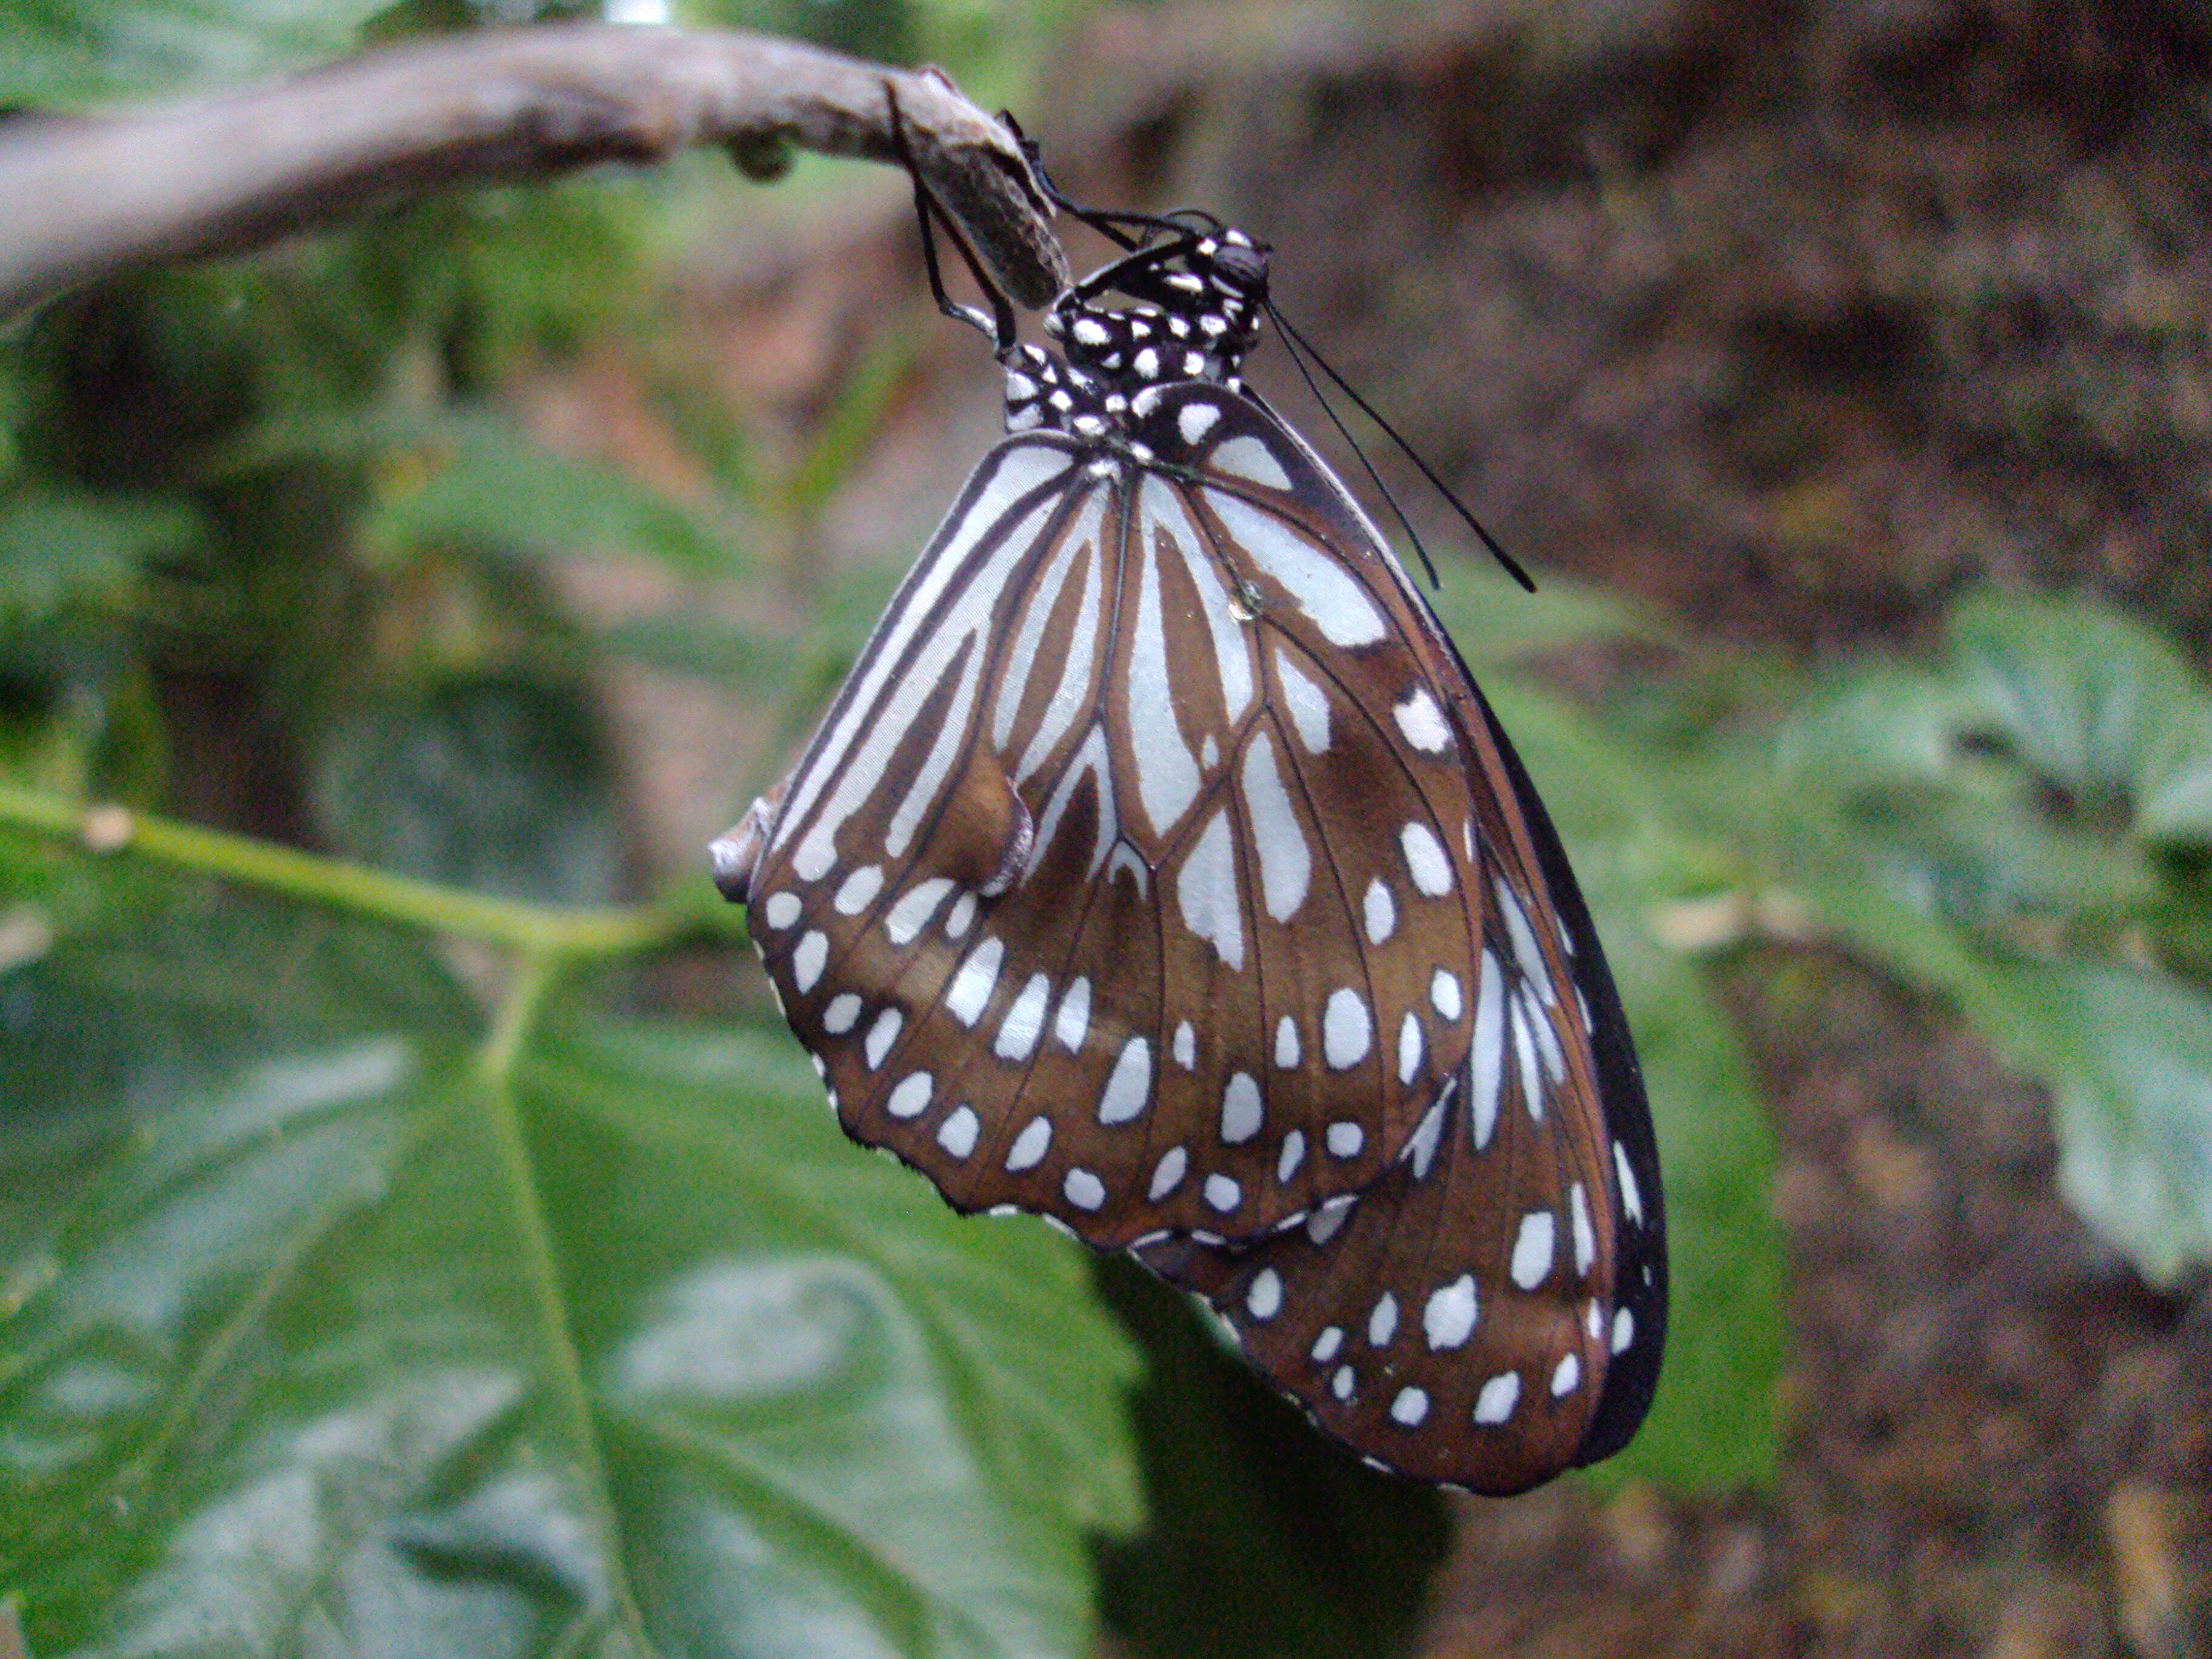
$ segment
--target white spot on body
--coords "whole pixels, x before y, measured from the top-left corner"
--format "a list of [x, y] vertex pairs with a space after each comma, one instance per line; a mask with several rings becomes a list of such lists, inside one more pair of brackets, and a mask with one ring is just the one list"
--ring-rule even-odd
[[1550, 1211], [1538, 1211], [1524, 1214], [1520, 1223], [1508, 1273], [1513, 1282], [1523, 1291], [1533, 1291], [1551, 1272], [1555, 1248], [1555, 1222]]
[[1329, 1067], [1341, 1072], [1358, 1063], [1369, 1052], [1372, 1036], [1371, 1018], [1364, 1000], [1352, 988], [1345, 987], [1332, 992], [1325, 1006], [1323, 1017], [1323, 1055]]
[[994, 1040], [993, 1053], [1003, 1060], [1018, 1064], [1026, 1062], [1033, 1053], [1042, 1031], [1047, 1006], [1051, 996], [1048, 977], [1040, 973], [1032, 975], [1007, 1012]]
[[1479, 1391], [1472, 1418], [1478, 1425], [1494, 1425], [1508, 1420], [1516, 1405], [1520, 1391], [1520, 1379], [1517, 1372], [1507, 1372], [1486, 1380]]
[[886, 1007], [878, 1015], [863, 1042], [866, 1062], [871, 1069], [879, 1068], [902, 1028], [903, 1016], [896, 1008]]
[[1094, 1172], [1079, 1168], [1070, 1170], [1063, 1179], [1062, 1194], [1070, 1204], [1087, 1211], [1096, 1211], [1103, 1206], [1106, 1196], [1103, 1183]]
[[1033, 1119], [1018, 1134], [1009, 1150], [1005, 1163], [1006, 1170], [1018, 1173], [1036, 1166], [1043, 1158], [1052, 1139], [1052, 1126], [1049, 1118], [1040, 1115]]
[[1478, 1316], [1478, 1298], [1475, 1283], [1471, 1274], [1465, 1274], [1431, 1294], [1425, 1307], [1423, 1319], [1424, 1332], [1430, 1349], [1437, 1351], [1459, 1348], [1466, 1343], [1475, 1327]]
[[793, 956], [792, 967], [795, 984], [800, 994], [809, 993], [818, 981], [826, 963], [829, 943], [825, 933], [815, 929], [803, 936]]
[[762, 907], [763, 919], [769, 928], [781, 931], [788, 927], [799, 918], [803, 908], [801, 901], [796, 894], [786, 891], [769, 896]]
[[1109, 1125], [1127, 1121], [1142, 1113], [1150, 1098], [1152, 1071], [1150, 1042], [1144, 1037], [1131, 1037], [1124, 1043], [1100, 1098], [1097, 1114], [1099, 1122]]
[[1452, 872], [1447, 852], [1432, 830], [1425, 823], [1409, 823], [1401, 830], [1400, 844], [1415, 888], [1428, 897], [1440, 897], [1452, 889]]
[[1425, 687], [1417, 687], [1404, 701], [1395, 705], [1393, 711], [1397, 725], [1408, 743], [1417, 750], [1431, 755], [1443, 753], [1450, 741], [1449, 728], [1435, 701]]
[[933, 1078], [929, 1073], [916, 1073], [902, 1080], [891, 1091], [885, 1102], [885, 1109], [894, 1118], [905, 1120], [918, 1116], [928, 1105], [933, 1093]]
[[939, 1126], [936, 1137], [938, 1143], [956, 1159], [964, 1159], [973, 1152], [978, 1135], [981, 1120], [970, 1107], [963, 1104], [949, 1115]]
[[1073, 338], [1083, 344], [1095, 347], [1105, 345], [1111, 337], [1109, 331], [1099, 320], [1088, 317], [1078, 319], [1072, 330]]
[[965, 959], [944, 998], [944, 1006], [963, 1024], [972, 1029], [985, 1010], [995, 984], [1004, 951], [1003, 942], [994, 936], [986, 938]]
[[1256, 1081], [1248, 1073], [1238, 1072], [1231, 1075], [1223, 1094], [1219, 1133], [1224, 1143], [1240, 1144], [1253, 1138], [1259, 1131], [1262, 1118], [1261, 1094]]

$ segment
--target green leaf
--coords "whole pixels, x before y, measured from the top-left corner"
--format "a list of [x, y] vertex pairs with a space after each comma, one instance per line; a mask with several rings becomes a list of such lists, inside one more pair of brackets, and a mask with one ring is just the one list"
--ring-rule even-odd
[[0, 103], [57, 110], [129, 94], [171, 94], [247, 79], [335, 57], [356, 46], [358, 27], [389, 0], [46, 0], [46, 3], [12, 5], [0, 14]]
[[2132, 620], [2082, 599], [2015, 595], [1986, 592], [1963, 599], [1951, 613], [1952, 647], [1961, 674], [2001, 732], [2039, 775], [2087, 800], [2123, 792], [2138, 803], [2173, 771], [2177, 743], [2201, 744], [2206, 728], [2207, 704], [2189, 665], [2171, 642]]
[[592, 710], [576, 690], [512, 675], [451, 679], [412, 696], [393, 694], [373, 697], [346, 709], [318, 744], [312, 793], [319, 819], [335, 846], [351, 856], [419, 878], [510, 896], [580, 904], [611, 902], [619, 876], [619, 842], [603, 743]]
[[[1088, 1529], [1127, 1530], [1138, 1516], [1121, 1401], [1132, 1356], [1091, 1297], [1082, 1254], [1030, 1222], [963, 1223], [917, 1179], [848, 1145], [788, 1042], [738, 1032], [600, 1020], [526, 1042], [511, 1073], [475, 1063], [430, 1021], [365, 1018], [390, 1000], [343, 1006], [343, 976], [281, 949], [233, 962], [222, 949], [72, 935], [40, 963], [49, 1024], [113, 1004], [180, 1028], [203, 971], [243, 984], [258, 970], [285, 1042], [210, 1072], [140, 1056], [98, 1088], [51, 1077], [0, 1125], [10, 1186], [33, 1170], [46, 1191], [33, 1246], [9, 1274], [0, 1382], [0, 1580], [21, 1593], [33, 1651], [149, 1655], [308, 1651], [985, 1655], [1089, 1651]], [[107, 1125], [64, 1159], [25, 1145], [71, 1102]], [[101, 1034], [126, 1060], [135, 1024]]]
[[2171, 1286], [2192, 1267], [2212, 1263], [2212, 1000], [2203, 990], [2164, 976], [2095, 964], [2008, 964], [1996, 975], [2013, 1007], [2017, 1057], [2052, 1081], [2061, 1151], [2059, 1182], [2065, 1196], [2102, 1236], [2123, 1250], [2152, 1284]]
[[204, 539], [204, 528], [195, 511], [179, 502], [70, 490], [29, 490], [0, 500], [0, 626], [24, 627], [46, 622], [72, 605], [106, 609], [118, 607], [137, 586], [145, 561], [193, 551]]

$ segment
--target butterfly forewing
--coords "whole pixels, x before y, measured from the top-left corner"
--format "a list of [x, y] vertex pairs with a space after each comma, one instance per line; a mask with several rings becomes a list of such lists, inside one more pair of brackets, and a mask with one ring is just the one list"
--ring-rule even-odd
[[848, 1131], [919, 1165], [963, 1209], [1010, 1205], [1055, 1215], [1094, 1243], [1115, 1246], [1162, 1230], [1249, 1238], [1374, 1180], [1399, 1153], [1465, 1050], [1470, 1018], [1437, 988], [1470, 985], [1481, 897], [1469, 851], [1477, 803], [1444, 713], [1455, 695], [1423, 616], [1333, 484], [1275, 422], [1205, 386], [1172, 388], [1153, 415], [1157, 467], [1101, 466], [1056, 436], [1011, 440], [985, 462], [783, 790], [750, 882], [764, 956], [793, 1024], [822, 1062]]

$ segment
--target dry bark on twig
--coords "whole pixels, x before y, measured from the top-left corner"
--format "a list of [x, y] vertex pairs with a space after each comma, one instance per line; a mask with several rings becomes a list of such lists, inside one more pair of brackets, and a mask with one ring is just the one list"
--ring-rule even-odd
[[766, 171], [789, 144], [831, 155], [896, 161], [887, 89], [895, 95], [912, 161], [1007, 293], [1024, 306], [1042, 307], [1066, 283], [1066, 258], [1047, 225], [1051, 210], [1012, 137], [939, 75], [889, 70], [814, 48], [739, 33], [575, 25], [476, 33], [369, 53], [266, 87], [118, 116], [18, 118], [0, 133], [0, 316], [125, 265], [238, 250], [443, 186], [549, 176], [601, 161], [654, 161], [690, 144], [723, 144], [750, 171]]

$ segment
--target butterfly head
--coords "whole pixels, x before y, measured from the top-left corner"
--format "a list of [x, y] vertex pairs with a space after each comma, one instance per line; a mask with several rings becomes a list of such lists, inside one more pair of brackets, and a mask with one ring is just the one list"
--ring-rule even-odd
[[[1089, 438], [1119, 422], [1133, 401], [1153, 386], [1199, 380], [1239, 391], [1243, 361], [1257, 343], [1267, 291], [1268, 250], [1238, 230], [1209, 222], [1170, 240], [1136, 251], [1063, 292], [1044, 319], [1044, 329], [1060, 346], [1060, 358], [1031, 345], [1018, 347], [1007, 356], [1009, 428], [1017, 431], [1043, 424]], [[1103, 303], [1109, 294], [1133, 302], [1121, 306]]]

